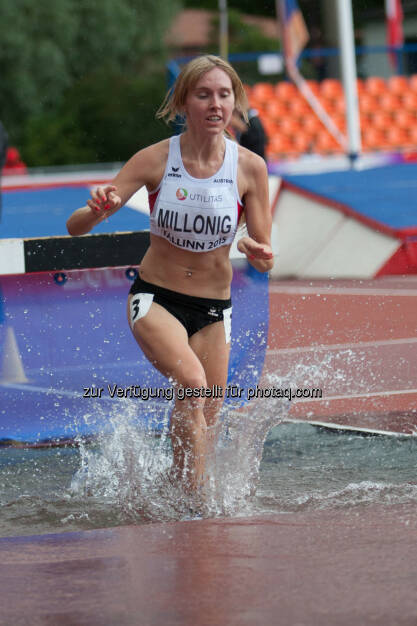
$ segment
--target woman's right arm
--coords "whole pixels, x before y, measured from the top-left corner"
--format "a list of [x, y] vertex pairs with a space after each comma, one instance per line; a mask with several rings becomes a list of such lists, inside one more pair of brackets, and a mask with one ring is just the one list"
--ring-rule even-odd
[[91, 197], [85, 206], [76, 210], [66, 222], [68, 233], [74, 237], [88, 233], [99, 223], [117, 212], [129, 199], [134, 193], [144, 185], [151, 189], [156, 188], [162, 178], [168, 154], [168, 141], [164, 140], [138, 152], [128, 161], [109, 185], [98, 187], [91, 192]]
[[85, 234], [91, 231], [93, 227], [105, 219], [110, 215], [116, 212], [122, 206], [120, 197], [117, 194], [117, 187], [113, 185], [109, 185], [104, 187], [99, 187], [90, 193], [92, 198], [87, 201], [87, 205], [76, 210], [69, 218], [66, 223], [68, 233], [73, 236], [77, 236]]

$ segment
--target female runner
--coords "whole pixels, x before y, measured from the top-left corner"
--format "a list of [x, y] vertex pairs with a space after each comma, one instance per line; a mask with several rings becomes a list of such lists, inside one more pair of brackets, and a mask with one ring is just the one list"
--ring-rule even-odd
[[[230, 344], [231, 312], [230, 287], [233, 273], [228, 253], [243, 209], [248, 235], [239, 239], [237, 247], [260, 272], [270, 271], [274, 263], [270, 242], [271, 223], [267, 172], [264, 160], [226, 137], [225, 132], [235, 108], [245, 116], [247, 103], [243, 86], [234, 69], [222, 59], [214, 56], [202, 56], [191, 61], [182, 70], [171, 93], [166, 98], [157, 115], [170, 121], [180, 114], [186, 121], [184, 132], [138, 151], [124, 166], [110, 185], [96, 188], [86, 206], [75, 211], [68, 220], [67, 227], [71, 235], [84, 235], [97, 224], [120, 209], [139, 188], [146, 184], [151, 209], [150, 226], [150, 245], [139, 267], [139, 274], [130, 291], [128, 299], [128, 319], [135, 339], [150, 362], [179, 388], [192, 389], [226, 387]], [[200, 397], [177, 398], [170, 422], [173, 456], [172, 477], [181, 482], [187, 491], [195, 491], [203, 484], [206, 456], [213, 451], [215, 427], [223, 398]]]

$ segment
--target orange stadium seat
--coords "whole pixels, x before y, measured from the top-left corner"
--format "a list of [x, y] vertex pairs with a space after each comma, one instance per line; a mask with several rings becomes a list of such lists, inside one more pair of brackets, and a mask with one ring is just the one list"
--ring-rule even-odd
[[319, 133], [324, 129], [324, 125], [314, 112], [310, 111], [301, 121], [301, 126], [303, 130], [304, 134], [308, 135], [313, 136]]
[[[290, 82], [282, 81], [274, 85], [262, 82], [250, 87], [245, 84], [245, 90], [253, 107], [258, 109], [269, 141], [266, 152], [270, 158], [281, 158], [294, 157], [304, 153], [317, 152], [321, 154], [332, 154], [344, 152], [337, 141], [327, 130], [295, 85]], [[357, 80], [362, 139], [362, 147], [364, 151], [390, 150], [408, 150], [417, 147], [417, 73], [408, 79], [403, 76], [393, 76], [386, 80], [379, 77], [371, 77]], [[326, 79], [320, 83], [313, 80], [306, 81], [311, 90], [320, 100], [325, 109], [331, 116], [338, 129], [345, 134], [347, 125], [344, 94], [341, 82], [334, 79]]]
[[336, 114], [345, 114], [346, 110], [346, 105], [345, 98], [342, 96], [335, 101], [335, 106], [334, 110]]
[[373, 124], [372, 120], [373, 119], [366, 116], [360, 116], [360, 122], [361, 134], [363, 135], [370, 129], [374, 130], [375, 128]]
[[397, 95], [390, 92], [381, 95], [379, 102], [382, 109], [390, 112], [394, 112], [399, 109], [402, 105], [401, 98]]
[[378, 99], [373, 95], [365, 92], [360, 95], [359, 100], [359, 109], [361, 113], [367, 115], [371, 115], [379, 109], [379, 104]]
[[311, 79], [306, 81], [307, 84], [310, 89], [316, 96], [319, 95], [320, 91], [320, 84], [315, 80], [311, 80]]
[[410, 149], [415, 150], [416, 150], [417, 146], [417, 136], [414, 136], [410, 129], [407, 132], [407, 137], [405, 145], [404, 143], [404, 148], [408, 150]]
[[288, 116], [282, 119], [280, 124], [280, 128], [283, 134], [290, 137], [294, 136], [301, 131], [301, 127], [298, 120]]
[[259, 118], [263, 124], [267, 119], [269, 122], [270, 118], [264, 107], [263, 107], [259, 109], [254, 108], [257, 110]]
[[416, 74], [409, 76], [409, 87], [412, 91], [417, 93], [417, 74]]
[[327, 98], [321, 95], [320, 94], [319, 99], [320, 103], [324, 109], [328, 114], [332, 115], [336, 112], [337, 104], [336, 106], [336, 102], [337, 101], [332, 98]]
[[396, 75], [389, 78], [387, 82], [389, 90], [392, 94], [397, 94], [395, 95], [402, 96], [409, 88], [409, 83], [407, 78], [403, 76]]
[[362, 146], [365, 151], [374, 150], [382, 150], [386, 143], [384, 132], [380, 129], [369, 127], [363, 130], [362, 137]]
[[345, 133], [347, 124], [346, 120], [346, 116], [343, 114], [335, 114], [332, 119], [335, 124], [339, 130], [343, 133]]
[[397, 110], [394, 114], [395, 123], [398, 127], [408, 129], [412, 128], [413, 126], [417, 126], [417, 117], [410, 111], [401, 108]]
[[295, 85], [287, 81], [283, 81], [276, 84], [275, 89], [275, 94], [279, 99], [284, 100], [289, 100], [294, 97], [298, 95], [298, 90]]
[[335, 138], [327, 131], [325, 130], [318, 135], [316, 139], [314, 149], [318, 152], [322, 154], [342, 152], [342, 148]]
[[397, 126], [393, 126], [387, 130], [386, 137], [388, 143], [390, 147], [395, 148], [400, 148], [409, 147], [412, 142], [409, 133], [405, 129], [399, 128]]
[[274, 97], [274, 89], [273, 84], [262, 82], [255, 84], [252, 88], [251, 93], [252, 97], [254, 97], [259, 100], [263, 102], [267, 102], [269, 100]]
[[410, 140], [412, 144], [413, 147], [417, 148], [417, 126], [414, 126], [410, 128], [409, 133]]
[[385, 131], [393, 125], [393, 119], [391, 115], [385, 111], [381, 110], [375, 112], [371, 118], [371, 122], [374, 128], [379, 129]]
[[287, 137], [280, 135], [274, 135], [269, 142], [267, 148], [267, 154], [275, 156], [283, 156], [287, 155], [291, 153], [292, 147], [291, 141]]
[[254, 108], [260, 111], [264, 110], [266, 102], [262, 100], [255, 96], [251, 93], [248, 99], [250, 107]]
[[310, 136], [306, 134], [300, 133], [293, 137], [292, 142], [294, 147], [300, 154], [304, 153], [308, 153], [312, 152], [314, 143], [314, 139]]
[[281, 101], [276, 99], [272, 99], [271, 101], [266, 104], [265, 110], [266, 114], [272, 119], [279, 121], [284, 117], [288, 115], [289, 113], [287, 106]]
[[364, 93], [366, 92], [366, 89], [364, 81], [362, 79], [358, 78], [357, 81], [357, 92], [359, 97]]
[[292, 140], [291, 138], [289, 144], [285, 154], [287, 158], [299, 158], [302, 152]]
[[325, 79], [321, 82], [320, 87], [320, 93], [323, 97], [331, 99], [335, 99], [339, 97], [343, 93], [343, 89], [340, 81], [335, 79], [329, 79]]
[[310, 105], [308, 103], [301, 95], [297, 97], [293, 97], [289, 103], [289, 110], [290, 114], [296, 117], [301, 118], [310, 113], [311, 109]]
[[384, 79], [377, 77], [368, 77], [365, 82], [366, 89], [367, 93], [378, 96], [380, 96], [387, 91], [387, 85]]
[[402, 105], [405, 109], [410, 111], [411, 113], [415, 113], [417, 110], [417, 92], [409, 91], [403, 96], [402, 101]]

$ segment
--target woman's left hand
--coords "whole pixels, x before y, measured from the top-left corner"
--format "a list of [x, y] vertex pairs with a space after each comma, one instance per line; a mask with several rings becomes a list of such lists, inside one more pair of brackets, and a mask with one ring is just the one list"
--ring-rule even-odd
[[245, 236], [238, 241], [237, 248], [241, 253], [245, 254], [248, 261], [255, 269], [261, 272], [268, 272], [273, 268], [274, 260], [272, 249], [269, 244], [262, 244], [257, 242], [252, 238], [248, 236]]
[[273, 258], [273, 254], [272, 250], [270, 246], [266, 244], [260, 244], [250, 237], [246, 236], [238, 240], [237, 248], [241, 253], [245, 254], [249, 261], [256, 260], [254, 259], [263, 260], [270, 260]]

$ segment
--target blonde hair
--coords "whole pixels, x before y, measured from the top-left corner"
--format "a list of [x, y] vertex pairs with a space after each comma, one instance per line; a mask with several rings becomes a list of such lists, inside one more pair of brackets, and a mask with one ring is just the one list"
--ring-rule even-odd
[[246, 94], [239, 76], [231, 65], [221, 58], [213, 55], [204, 55], [194, 59], [185, 65], [178, 76], [174, 85], [167, 93], [164, 100], [156, 114], [156, 118], [164, 118], [167, 123], [171, 122], [178, 116], [182, 116], [187, 96], [189, 92], [203, 75], [216, 67], [222, 69], [230, 78], [235, 99], [235, 107], [243, 116], [246, 122], [248, 119], [247, 113], [248, 105]]

